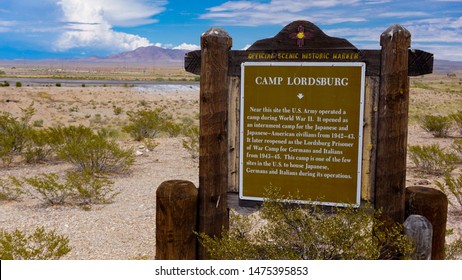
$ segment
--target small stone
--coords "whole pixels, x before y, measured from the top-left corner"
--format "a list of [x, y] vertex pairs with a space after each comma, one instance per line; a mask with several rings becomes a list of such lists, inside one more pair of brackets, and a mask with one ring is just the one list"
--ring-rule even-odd
[[430, 185], [431, 183], [431, 181], [427, 179], [422, 179], [418, 181], [415, 183], [418, 185]]

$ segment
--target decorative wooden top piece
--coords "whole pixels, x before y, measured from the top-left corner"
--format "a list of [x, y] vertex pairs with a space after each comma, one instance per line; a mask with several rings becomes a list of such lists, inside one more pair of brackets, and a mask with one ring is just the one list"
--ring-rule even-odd
[[[240, 76], [241, 62], [252, 61], [262, 62], [267, 61], [302, 62], [366, 62], [366, 76], [379, 76], [380, 72], [381, 50], [362, 50], [358, 49], [346, 39], [331, 37], [325, 34], [322, 30], [312, 23], [307, 21], [294, 21], [286, 26], [274, 37], [256, 41], [251, 47], [244, 51], [236, 50], [229, 51], [229, 59], [228, 76]], [[408, 76], [417, 76], [432, 73], [433, 69], [433, 54], [420, 50], [408, 49]], [[186, 71], [199, 75], [201, 67], [201, 50], [188, 52], [185, 57], [185, 67]], [[392, 25], [391, 29], [402, 28], [400, 25]], [[386, 31], [392, 31], [387, 29], [383, 34], [392, 34]]]
[[325, 34], [319, 27], [308, 21], [303, 21], [294, 21], [286, 26], [274, 37], [256, 41], [252, 46], [248, 48], [248, 51], [263, 50], [275, 49], [276, 50], [283, 50], [324, 49], [343, 49], [356, 50], [355, 46], [345, 39], [332, 37]]

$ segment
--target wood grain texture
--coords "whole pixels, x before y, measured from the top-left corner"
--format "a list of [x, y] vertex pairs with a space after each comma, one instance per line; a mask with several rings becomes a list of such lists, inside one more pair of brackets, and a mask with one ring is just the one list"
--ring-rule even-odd
[[164, 181], [158, 188], [156, 192], [156, 260], [196, 260], [196, 237], [194, 233], [196, 229], [197, 205], [197, 199], [198, 193], [197, 189], [192, 182], [179, 180]]
[[412, 186], [407, 188], [406, 187], [405, 198], [405, 215], [408, 216], [415, 214], [424, 216], [429, 220], [433, 227], [432, 249], [431, 260], [441, 260], [445, 259], [445, 254], [444, 250], [446, 233], [446, 229], [448, 206], [447, 196], [441, 191], [431, 188], [420, 186]]
[[378, 109], [377, 140], [375, 183], [375, 207], [381, 210], [384, 215], [401, 225], [404, 221], [404, 195], [406, 179], [406, 160], [408, 124], [409, 90], [408, 65], [408, 49], [410, 45], [410, 33], [400, 25], [393, 25], [382, 33], [381, 40], [382, 48], [380, 86]]
[[[228, 163], [228, 85], [229, 81], [228, 74], [228, 56], [232, 41], [227, 32], [219, 28], [211, 28], [201, 36], [201, 69], [200, 92], [200, 128], [199, 151], [199, 188], [198, 231], [212, 237], [221, 235], [222, 230], [228, 228], [229, 221], [227, 205]], [[199, 246], [198, 255], [199, 259], [205, 259], [207, 255], [205, 248]]]

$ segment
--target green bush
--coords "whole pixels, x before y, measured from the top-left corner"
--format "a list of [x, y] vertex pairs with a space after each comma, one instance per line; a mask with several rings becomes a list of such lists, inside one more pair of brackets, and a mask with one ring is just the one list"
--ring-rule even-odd
[[37, 176], [27, 178], [23, 178], [23, 182], [20, 179], [14, 178], [13, 182], [17, 187], [24, 188], [24, 185], [26, 184], [31, 185], [32, 191], [28, 191], [29, 194], [43, 202], [46, 205], [63, 205], [68, 197], [72, 194], [72, 189], [65, 183], [60, 181], [60, 179], [58, 175], [54, 173], [49, 174], [44, 174]]
[[453, 150], [454, 149], [459, 155], [460, 156], [462, 156], [462, 139], [456, 139], [458, 140], [454, 140], [451, 146]]
[[18, 81], [17, 81], [15, 85], [17, 86], [15, 87], [22, 87], [22, 83]]
[[87, 207], [94, 204], [107, 204], [112, 203], [113, 199], [120, 193], [115, 191], [112, 187], [113, 181], [103, 177], [98, 177], [94, 176], [91, 172], [68, 172], [66, 179], [66, 184], [73, 192], [73, 198], [78, 204], [82, 206]]
[[61, 235], [57, 235], [54, 230], [49, 231], [45, 231], [44, 227], [38, 227], [33, 233], [28, 235], [17, 229], [13, 232], [9, 232], [4, 230], [0, 230], [0, 260], [57, 260], [69, 253], [72, 249], [69, 245], [69, 239], [66, 237]]
[[24, 194], [24, 193], [23, 189], [19, 187], [12, 184], [10, 184], [5, 180], [0, 178], [0, 200], [9, 200], [7, 201], [14, 200], [19, 200], [22, 194]]
[[33, 127], [43, 127], [44, 121], [43, 119], [37, 119], [39, 120], [35, 120], [33, 123]]
[[183, 130], [183, 126], [181, 123], [177, 123], [171, 120], [167, 120], [164, 124], [163, 131], [167, 132], [170, 138], [171, 137], [178, 137], [181, 133]]
[[8, 81], [3, 81], [5, 82], [0, 83], [0, 87], [9, 87], [10, 85]]
[[120, 115], [122, 112], [124, 110], [120, 107], [116, 107], [116, 105], [113, 109], [113, 111], [115, 115]]
[[309, 208], [301, 206], [288, 206], [279, 200], [271, 199], [263, 203], [260, 213], [263, 220], [258, 227], [251, 227], [255, 222], [246, 217], [235, 214], [230, 217], [230, 230], [224, 232], [221, 238], [199, 234], [199, 239], [212, 259], [304, 259], [385, 259], [399, 256], [410, 256], [413, 250], [411, 242], [401, 233], [402, 227], [397, 224], [391, 227], [385, 227], [382, 221], [378, 217], [380, 213], [372, 213], [366, 209], [339, 208], [335, 214], [331, 214], [324, 212], [318, 207]]
[[65, 178], [54, 173], [48, 174], [42, 174], [37, 176], [19, 179], [12, 177], [12, 184], [21, 189], [25, 189], [26, 183], [30, 188], [29, 194], [41, 201], [46, 205], [63, 205], [67, 203], [72, 204], [76, 204], [88, 208], [94, 204], [105, 204], [110, 203], [119, 194], [112, 189], [113, 181], [103, 177], [97, 177], [89, 171], [79, 172], [66, 172]]
[[454, 170], [456, 166], [460, 159], [456, 154], [451, 152], [447, 152], [437, 144], [433, 144], [431, 145], [422, 145], [424, 146], [416, 145], [415, 146], [411, 145], [409, 147], [409, 156], [411, 160], [417, 168], [426, 173], [434, 175], [442, 175], [450, 172]]
[[455, 123], [458, 129], [460, 134], [462, 134], [462, 110], [457, 111], [459, 112], [450, 115], [450, 117]]
[[[449, 196], [451, 194], [453, 195], [461, 208], [462, 210], [462, 174], [458, 174], [460, 175], [456, 178], [454, 178], [449, 174], [445, 174], [444, 179], [444, 183], [437, 181], [436, 184], [440, 190]], [[451, 200], [448, 201], [452, 204]]]
[[127, 112], [129, 124], [123, 127], [123, 130], [131, 135], [136, 141], [140, 141], [146, 138], [154, 138], [163, 129], [165, 125], [166, 118], [161, 109], [157, 109], [155, 110], [140, 110], [135, 112], [131, 111]]
[[9, 113], [5, 112], [0, 113], [0, 158], [5, 162], [10, 161], [12, 156], [21, 152], [23, 149], [27, 140], [27, 136], [31, 128], [30, 127], [29, 122], [31, 118], [34, 114], [35, 110], [32, 102], [29, 107], [25, 108], [21, 108], [22, 115], [19, 120], [16, 118], [12, 117]]
[[426, 115], [419, 119], [421, 127], [426, 131], [429, 132], [434, 136], [437, 137], [446, 137], [448, 136], [449, 130], [452, 124], [452, 120], [451, 118], [447, 116], [442, 116]]
[[50, 159], [53, 155], [54, 149], [53, 136], [48, 129], [42, 130], [33, 129], [29, 129], [26, 138], [25, 148], [23, 154], [24, 158], [27, 163], [36, 163], [44, 161]]
[[72, 163], [76, 165], [80, 171], [88, 171], [92, 173], [100, 173], [113, 172], [120, 173], [127, 172], [134, 162], [135, 158], [133, 149], [124, 149], [119, 146], [116, 141], [108, 139], [106, 133], [96, 134], [89, 128], [81, 126], [77, 127], [72, 126], [65, 128], [55, 128], [56, 142], [60, 144], [57, 153], [59, 158]]
[[190, 125], [192, 126], [187, 127], [184, 131], [185, 138], [182, 140], [182, 144], [185, 149], [189, 152], [194, 159], [198, 157], [199, 155], [199, 136], [200, 132], [199, 127], [195, 125]]

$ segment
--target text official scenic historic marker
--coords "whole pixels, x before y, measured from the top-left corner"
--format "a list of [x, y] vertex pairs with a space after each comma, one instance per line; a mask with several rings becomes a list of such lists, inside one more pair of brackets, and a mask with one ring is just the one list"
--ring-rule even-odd
[[365, 79], [366, 63], [358, 62], [244, 62], [241, 67], [241, 80], [240, 171], [240, 198], [246, 200], [264, 200], [266, 191], [272, 186], [278, 188], [283, 196], [289, 195], [303, 201], [328, 205], [360, 205], [361, 189], [362, 130], [363, 124]]

